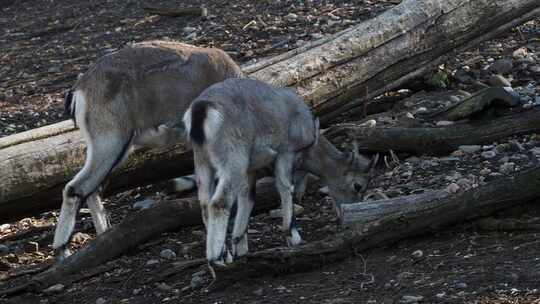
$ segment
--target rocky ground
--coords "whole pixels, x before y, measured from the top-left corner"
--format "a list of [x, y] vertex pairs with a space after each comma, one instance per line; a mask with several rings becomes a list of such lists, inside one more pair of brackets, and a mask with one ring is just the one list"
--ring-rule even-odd
[[[340, 263], [328, 265], [309, 272], [271, 277], [239, 278], [237, 282], [221, 290], [205, 291], [211, 279], [205, 267], [190, 269], [161, 280], [156, 280], [163, 271], [182, 261], [202, 257], [204, 240], [203, 227], [196, 227], [166, 234], [109, 263], [106, 271], [68, 286], [57, 286], [41, 294], [25, 294], [10, 298], [0, 298], [1, 303], [213, 303], [540, 303], [540, 242], [539, 237], [540, 209], [529, 205], [505, 211], [483, 220], [463, 223], [441, 231], [357, 254]], [[0, 137], [60, 120], [62, 106], [61, 93], [95, 58], [130, 41], [167, 37], [192, 43], [226, 48], [240, 63], [277, 54], [375, 15], [400, 1], [336, 1], [314, 2], [307, 9], [302, 1], [237, 1], [227, 4], [217, 1], [203, 1], [209, 10], [209, 17], [168, 18], [145, 14], [139, 1], [52, 1], [37, 10], [34, 1], [21, 1], [3, 8], [0, 64]], [[424, 114], [450, 106], [487, 86], [511, 86], [516, 93], [514, 106], [523, 110], [540, 105], [540, 18], [466, 52], [458, 54], [432, 74], [402, 90], [381, 98], [402, 96], [388, 111], [365, 118], [352, 114], [347, 120], [376, 119], [379, 124], [402, 126], [425, 125], [449, 125], [453, 122], [423, 120]], [[446, 189], [452, 192], [463, 191], [534, 166], [540, 157], [540, 134], [531, 134], [508, 138], [488, 145], [464, 146], [448, 155], [431, 156], [398, 154], [396, 159], [387, 155], [378, 169], [369, 193], [393, 197], [435, 189]], [[51, 211], [38, 216], [0, 225], [0, 289], [22, 282], [51, 257], [52, 229], [59, 211]], [[298, 222], [304, 239], [309, 242], [329, 235], [337, 229], [332, 203], [318, 184], [312, 183], [303, 204]], [[146, 205], [158, 204], [171, 196], [156, 185], [131, 190], [106, 199], [114, 224]], [[280, 221], [269, 214], [261, 214], [250, 221], [250, 245], [253, 250], [285, 245], [279, 227]], [[82, 210], [73, 246], [82, 246], [94, 237], [89, 212]], [[523, 230], [500, 230], [493, 222], [522, 222]], [[186, 5], [200, 3], [187, 0]]]

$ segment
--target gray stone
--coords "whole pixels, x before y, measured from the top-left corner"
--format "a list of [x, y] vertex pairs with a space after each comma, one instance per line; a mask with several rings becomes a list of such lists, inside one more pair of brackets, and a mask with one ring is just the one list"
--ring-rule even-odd
[[503, 58], [495, 61], [489, 68], [491, 72], [502, 74], [506, 74], [510, 73], [513, 68], [513, 64], [511, 59]]
[[61, 69], [59, 68], [61, 67], [55, 66], [52, 67], [47, 70], [48, 73], [55, 73], [60, 72]]
[[43, 292], [49, 294], [62, 292], [65, 288], [66, 287], [62, 284], [56, 284], [54, 285], [53, 285], [44, 290]]
[[495, 157], [496, 156], [496, 152], [493, 150], [488, 150], [490, 151], [486, 151], [482, 152], [481, 156], [486, 159], [491, 159]]
[[465, 152], [462, 150], [459, 149], [454, 151], [450, 154], [453, 156], [457, 157], [461, 157], [465, 155]]
[[0, 255], [4, 255], [8, 253], [9, 253], [10, 249], [8, 246], [1, 244], [0, 245]]
[[479, 174], [480, 172], [480, 174], [485, 176], [490, 174], [491, 172], [492, 171], [488, 168], [482, 168], [484, 169], [480, 170]]
[[438, 126], [449, 126], [454, 124], [454, 122], [452, 121], [437, 121], [436, 124]]
[[184, 27], [182, 30], [184, 33], [189, 34], [195, 32], [197, 29], [196, 28], [187, 26], [188, 27]]
[[176, 259], [176, 253], [170, 249], [165, 249], [160, 252], [160, 257], [161, 257], [168, 260], [172, 260]]
[[298, 15], [297, 15], [293, 13], [290, 13], [285, 16], [284, 17], [285, 20], [292, 22], [296, 21], [298, 19]]
[[151, 199], [145, 199], [134, 203], [132, 207], [137, 210], [144, 210], [152, 207], [155, 203], [155, 201]]
[[415, 251], [411, 254], [413, 257], [418, 259], [423, 257], [423, 251], [421, 250], [417, 250]]
[[94, 303], [99, 304], [105, 304], [107, 302], [106, 299], [105, 299], [101, 297], [95, 300], [97, 301]]
[[87, 241], [91, 239], [91, 236], [85, 233], [79, 232], [78, 232], [73, 235], [72, 240], [73, 242], [81, 244], [86, 242]]
[[156, 286], [158, 289], [164, 292], [169, 292], [173, 290], [173, 289], [174, 288], [169, 285], [165, 283], [157, 283]]
[[0, 233], [7, 232], [9, 229], [10, 231], [11, 225], [9, 224], [4, 224], [0, 225]]
[[450, 183], [446, 188], [445, 190], [449, 193], [453, 194], [457, 193], [460, 189], [459, 185], [458, 185], [455, 183]]
[[190, 281], [190, 286], [192, 289], [196, 289], [202, 286], [203, 285], [205, 280], [204, 279], [202, 276], [192, 276], [191, 283]]
[[472, 183], [469, 179], [463, 178], [459, 178], [456, 183], [460, 188], [467, 189], [471, 188]]
[[527, 55], [527, 51], [528, 52], [526, 47], [521, 47], [513, 51], [512, 56], [516, 59], [523, 58]]
[[515, 163], [511, 162], [507, 162], [507, 163], [502, 164], [499, 169], [501, 173], [508, 174], [514, 172], [516, 168]]
[[488, 80], [488, 84], [494, 87], [511, 87], [511, 85], [510, 81], [501, 75], [499, 74], [494, 74], [493, 76], [492, 74]]
[[467, 284], [463, 282], [460, 282], [456, 284], [456, 288], [460, 289], [464, 289], [467, 288]]
[[415, 296], [409, 295], [405, 295], [401, 297], [400, 303], [417, 303], [423, 300], [424, 297], [422, 296]]
[[500, 163], [507, 163], [509, 161], [509, 157], [507, 156], [505, 156], [503, 157], [497, 161]]
[[155, 259], [151, 259], [146, 262], [146, 266], [150, 266], [152, 265], [159, 264], [159, 260]]
[[472, 153], [480, 151], [483, 148], [479, 145], [462, 145], [458, 147], [461, 150], [466, 153]]

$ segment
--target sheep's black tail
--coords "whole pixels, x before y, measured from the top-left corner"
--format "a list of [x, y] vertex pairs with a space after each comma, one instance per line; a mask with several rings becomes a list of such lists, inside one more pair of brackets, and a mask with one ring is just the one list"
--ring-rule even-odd
[[64, 99], [64, 116], [69, 117], [67, 118], [72, 118], [75, 125], [76, 125], [76, 121], [74, 113], [75, 113], [75, 104], [73, 101], [73, 89], [69, 89], [66, 93]]
[[204, 130], [204, 124], [207, 116], [209, 105], [210, 107], [210, 102], [206, 101], [198, 101], [193, 104], [191, 111], [191, 126], [189, 136], [191, 141], [199, 145], [203, 145], [206, 140], [206, 136]]

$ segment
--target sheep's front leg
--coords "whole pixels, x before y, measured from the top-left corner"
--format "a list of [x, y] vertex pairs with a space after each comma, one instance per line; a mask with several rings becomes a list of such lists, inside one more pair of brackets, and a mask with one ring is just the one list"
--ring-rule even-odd
[[286, 153], [278, 156], [275, 163], [275, 170], [276, 186], [281, 198], [281, 205], [283, 221], [282, 230], [286, 235], [287, 241], [289, 246], [294, 246], [298, 245], [303, 241], [296, 226], [296, 222], [294, 214], [294, 207], [293, 202], [294, 188], [292, 178], [295, 156], [291, 153]]
[[86, 202], [90, 210], [94, 226], [96, 230], [96, 234], [99, 235], [105, 232], [110, 226], [110, 220], [97, 191], [96, 191], [87, 198]]

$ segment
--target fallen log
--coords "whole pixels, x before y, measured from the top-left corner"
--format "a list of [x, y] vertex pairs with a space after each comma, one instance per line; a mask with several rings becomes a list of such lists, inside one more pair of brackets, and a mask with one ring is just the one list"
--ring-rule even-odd
[[468, 118], [479, 115], [487, 110], [499, 107], [504, 108], [514, 107], [520, 105], [520, 98], [519, 94], [509, 87], [490, 87], [480, 91], [458, 103], [440, 111], [429, 115], [431, 120], [448, 120], [455, 121]]
[[[218, 278], [226, 282], [237, 280], [250, 276], [256, 276], [304, 271], [346, 258], [353, 252], [358, 252], [401, 240], [407, 237], [429, 233], [459, 222], [487, 216], [501, 210], [532, 201], [536, 203], [540, 202], [540, 167], [534, 167], [510, 177], [502, 178], [470, 190], [454, 194], [439, 190], [419, 194], [376, 201], [341, 205], [341, 225], [346, 229], [322, 240], [308, 243], [292, 248], [279, 247], [251, 253], [231, 267], [217, 270]], [[35, 276], [32, 282], [15, 290], [19, 292], [32, 288], [39, 291], [48, 286], [68, 281], [70, 274], [102, 264], [155, 235], [182, 226], [200, 223], [197, 204], [176, 201], [160, 204], [156, 207], [130, 216], [116, 227], [97, 238], [68, 259], [45, 272]], [[255, 210], [259, 212], [275, 206], [275, 199], [257, 202]], [[192, 267], [205, 263], [204, 259], [198, 259], [188, 265]], [[180, 217], [187, 219], [187, 222], [181, 221]], [[143, 226], [141, 222], [149, 223]]]
[[[181, 199], [161, 202], [152, 207], [127, 216], [123, 221], [78, 250], [74, 254], [45, 271], [35, 276], [32, 281], [24, 285], [0, 292], [0, 296], [5, 295], [10, 295], [23, 292], [29, 289], [38, 291], [59, 283], [68, 285], [76, 277], [80, 276], [79, 272], [91, 269], [118, 257], [141, 244], [165, 232], [174, 231], [184, 227], [188, 227], [202, 224], [200, 205], [196, 198]], [[254, 207], [253, 214], [259, 214], [268, 211], [279, 206], [279, 197], [274, 185], [274, 179], [268, 177], [257, 181], [257, 203]]]
[[[402, 85], [423, 74], [455, 51], [466, 49], [503, 32], [532, 18], [540, 12], [540, 4], [535, 0], [489, 0], [473, 1], [451, 0], [405, 0], [399, 5], [373, 19], [336, 34], [287, 53], [243, 68], [249, 76], [280, 86], [292, 87], [302, 95], [325, 123], [351, 108], [361, 105], [365, 100]], [[84, 160], [84, 145], [78, 131], [62, 129], [61, 135], [51, 125], [50, 136], [40, 134], [40, 139], [18, 144], [5, 144], [16, 142], [8, 137], [0, 140], [0, 221], [16, 218], [59, 206], [61, 187], [82, 167]], [[115, 172], [107, 189], [113, 192], [189, 173], [192, 169], [191, 155], [186, 147], [180, 146], [133, 155], [126, 167]], [[24, 138], [32, 138], [37, 129], [26, 132]], [[366, 98], [349, 105], [353, 96]]]
[[330, 128], [325, 132], [325, 136], [332, 138], [343, 136], [357, 141], [360, 151], [383, 152], [390, 150], [420, 154], [441, 154], [454, 151], [461, 145], [482, 144], [488, 144], [510, 136], [540, 132], [540, 109], [536, 109], [505, 116], [487, 121], [475, 121], [443, 127], [426, 127], [418, 128], [384, 127], [368, 128], [360, 126], [354, 123], [348, 123], [336, 125]]
[[540, 167], [535, 167], [511, 177], [500, 179], [474, 189], [456, 194], [451, 194], [444, 191], [436, 191], [384, 200], [341, 205], [342, 226], [348, 228], [343, 231], [319, 241], [312, 242], [293, 248], [274, 248], [248, 254], [247, 258], [236, 263], [231, 267], [223, 269], [216, 269], [218, 280], [216, 288], [226, 287], [246, 277], [307, 271], [323, 265], [339, 261], [363, 251], [398, 241], [408, 237], [427, 234], [444, 228], [449, 225], [486, 216], [513, 206], [529, 202], [540, 203]]

